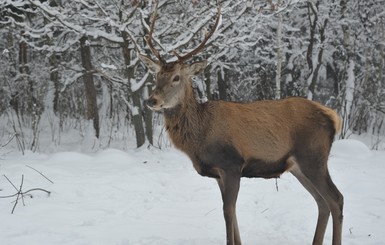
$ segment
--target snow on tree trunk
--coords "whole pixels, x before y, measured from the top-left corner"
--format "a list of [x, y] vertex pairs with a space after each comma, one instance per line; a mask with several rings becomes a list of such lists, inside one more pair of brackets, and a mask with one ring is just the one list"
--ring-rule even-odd
[[343, 138], [345, 137], [350, 125], [350, 119], [352, 118], [351, 111], [354, 97], [355, 83], [355, 73], [354, 75], [355, 62], [352, 60], [350, 60], [347, 70], [347, 78], [345, 84], [345, 89], [344, 106], [342, 107], [343, 123], [343, 130], [341, 134]]
[[95, 134], [94, 125], [94, 124], [93, 120], [89, 120], [85, 122], [83, 129], [83, 137], [81, 143], [81, 151], [87, 153], [94, 152], [98, 150], [99, 148], [99, 141]]

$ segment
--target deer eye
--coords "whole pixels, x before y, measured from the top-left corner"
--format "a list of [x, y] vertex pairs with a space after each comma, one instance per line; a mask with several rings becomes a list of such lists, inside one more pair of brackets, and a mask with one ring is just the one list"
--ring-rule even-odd
[[178, 75], [177, 75], [173, 78], [173, 82], [178, 82], [180, 80], [180, 76]]

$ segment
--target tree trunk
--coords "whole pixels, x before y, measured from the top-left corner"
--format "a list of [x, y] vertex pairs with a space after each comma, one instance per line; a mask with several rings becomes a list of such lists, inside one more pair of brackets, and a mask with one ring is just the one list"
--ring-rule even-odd
[[318, 54], [317, 63], [317, 64], [313, 72], [312, 78], [308, 88], [311, 93], [314, 94], [316, 86], [316, 83], [318, 78], [319, 70], [322, 64], [323, 53], [324, 49], [324, 43], [326, 38], [325, 35], [325, 31], [328, 23], [328, 19], [325, 19], [323, 26], [320, 27], [320, 46]]
[[[223, 74], [220, 68], [219, 67], [217, 71], [218, 85], [219, 99], [222, 100], [226, 101], [227, 99], [227, 85], [225, 79], [224, 80], [225, 74]], [[223, 72], [224, 73], [224, 70]]]
[[341, 13], [341, 17], [340, 19], [341, 23], [341, 27], [343, 34], [343, 46], [346, 51], [345, 67], [343, 71], [342, 87], [344, 88], [341, 100], [342, 100], [342, 111], [343, 121], [342, 130], [339, 138], [344, 138], [347, 136], [347, 132], [349, 128], [351, 123], [350, 123], [352, 107], [354, 98], [354, 90], [355, 82], [354, 84], [355, 76], [354, 71], [355, 63], [353, 59], [353, 52], [351, 43], [350, 38], [350, 32], [349, 27], [347, 23], [346, 17], [347, 11], [347, 0], [340, 0]]
[[204, 72], [204, 79], [205, 79], [204, 81], [206, 85], [206, 95], [209, 101], [210, 100], [212, 99], [211, 88], [211, 64], [209, 64], [206, 68]]
[[132, 112], [132, 118], [135, 130], [136, 136], [137, 147], [138, 147], [142, 146], [145, 142], [145, 130], [144, 130], [142, 114], [143, 109], [141, 105], [141, 101], [140, 90], [136, 90], [138, 91], [132, 92], [132, 102], [134, 110], [130, 112]]
[[315, 6], [313, 2], [307, 2], [308, 16], [310, 27], [310, 34], [309, 45], [308, 45], [306, 58], [309, 70], [310, 70], [309, 74], [307, 78], [306, 89], [307, 98], [311, 100], [312, 100], [314, 95], [315, 83], [317, 78], [314, 79], [314, 71], [313, 56], [313, 52], [314, 46], [316, 42], [316, 37], [315, 37], [318, 20], [318, 8], [319, 2], [318, 0]]
[[[131, 63], [131, 50], [128, 48], [129, 44], [129, 36], [126, 31], [122, 31], [122, 35], [123, 39], [122, 47], [124, 58], [128, 83], [128, 96], [131, 96], [132, 108], [130, 112], [132, 116], [132, 121], [134, 126], [136, 138], [137, 147], [142, 146], [145, 142], [145, 132], [143, 124], [142, 112], [143, 110], [141, 102], [141, 88], [136, 90], [137, 91], [132, 91], [131, 86], [131, 81], [134, 77], [134, 69]], [[131, 100], [126, 100], [129, 101]]]
[[[282, 24], [283, 20], [282, 13], [278, 13], [278, 19], [277, 38], [277, 60], [276, 79], [276, 84], [275, 95], [275, 99], [280, 99], [281, 95], [281, 86], [280, 82], [281, 80], [282, 60]], [[282, 5], [281, 4], [281, 0], [278, 0], [278, 6]]]
[[54, 113], [60, 117], [60, 109], [59, 105], [60, 95], [60, 84], [59, 80], [58, 63], [55, 52], [49, 57], [50, 71], [50, 79], [53, 84], [54, 89], [53, 108]]
[[91, 61], [91, 53], [90, 48], [87, 37], [83, 36], [80, 40], [80, 45], [81, 59], [82, 65], [84, 69], [83, 79], [85, 90], [86, 99], [87, 107], [86, 118], [93, 121], [93, 124], [95, 132], [95, 137], [99, 138], [100, 129], [99, 122], [99, 117], [97, 104], [96, 91], [93, 76], [92, 74], [93, 68]]
[[[153, 144], [153, 114], [151, 110], [149, 108], [145, 107], [144, 110], [144, 115], [146, 135], [147, 139], [152, 146]], [[147, 87], [148, 94], [151, 94], [152, 92], [152, 84], [153, 84], [150, 80], [154, 79], [153, 78], [153, 76], [148, 76], [147, 80], [145, 83], [145, 84], [149, 84]]]

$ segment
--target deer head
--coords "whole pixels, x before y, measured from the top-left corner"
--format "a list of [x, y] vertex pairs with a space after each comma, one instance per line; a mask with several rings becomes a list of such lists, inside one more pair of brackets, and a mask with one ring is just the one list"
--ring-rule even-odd
[[155, 85], [156, 85], [154, 92], [150, 96], [146, 103], [149, 108], [155, 111], [158, 111], [164, 109], [169, 109], [174, 107], [181, 103], [181, 102], [185, 97], [185, 92], [191, 85], [191, 76], [197, 75], [203, 71], [206, 66], [207, 62], [206, 61], [202, 61], [187, 65], [179, 62], [167, 63], [163, 65], [160, 65], [156, 62], [145, 56], [141, 55], [140, 58], [146, 65], [150, 70], [151, 72], [156, 73]]
[[173, 51], [173, 54], [177, 57], [178, 61], [167, 62], [162, 58], [158, 50], [153, 45], [152, 40], [152, 36], [154, 29], [156, 19], [158, 2], [156, 1], [155, 3], [151, 26], [146, 41], [152, 53], [156, 56], [157, 60], [154, 60], [144, 55], [139, 54], [139, 57], [152, 73], [156, 74], [155, 83], [156, 86], [154, 91], [146, 102], [147, 106], [154, 111], [159, 111], [163, 109], [169, 109], [174, 107], [181, 103], [185, 98], [185, 94], [187, 89], [191, 88], [191, 77], [200, 74], [205, 68], [207, 64], [207, 61], [201, 61], [190, 64], [186, 64], [185, 62], [204, 49], [207, 42], [217, 28], [220, 20], [220, 6], [218, 9], [214, 26], [210, 32], [206, 33], [204, 40], [196, 48], [184, 55], [180, 55]]

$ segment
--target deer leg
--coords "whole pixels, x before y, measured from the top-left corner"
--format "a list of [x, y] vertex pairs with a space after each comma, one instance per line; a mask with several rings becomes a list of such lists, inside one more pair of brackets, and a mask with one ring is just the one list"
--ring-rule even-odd
[[325, 200], [328, 205], [331, 212], [333, 223], [333, 238], [332, 245], [340, 245], [341, 243], [343, 215], [343, 196], [332, 181], [328, 171], [323, 175], [325, 176], [319, 175], [315, 176], [311, 180], [314, 186]]
[[327, 204], [323, 198], [318, 192], [308, 178], [305, 176], [303, 174], [298, 167], [291, 169], [291, 172], [298, 180], [304, 187], [313, 197], [317, 203], [318, 209], [318, 217], [316, 229], [313, 240], [313, 245], [322, 245], [323, 243], [324, 236], [330, 214], [330, 210]]
[[223, 203], [223, 210], [226, 226], [226, 231], [227, 245], [241, 245], [241, 241], [237, 222], [236, 213], [236, 203], [239, 190], [240, 180], [240, 174], [236, 173], [222, 171], [220, 174], [220, 178], [217, 180], [221, 191]]
[[[333, 238], [332, 245], [339, 245], [341, 244], [343, 213], [343, 196], [332, 181], [327, 169], [325, 170], [322, 166], [326, 166], [326, 162], [323, 164], [314, 164], [310, 167], [302, 168], [300, 166], [300, 170], [306, 178], [310, 181], [312, 185], [323, 198], [328, 206], [332, 216], [333, 224]], [[319, 168], [315, 167], [319, 165]]]

